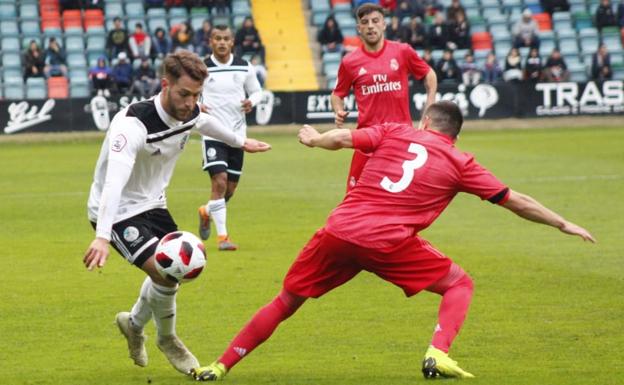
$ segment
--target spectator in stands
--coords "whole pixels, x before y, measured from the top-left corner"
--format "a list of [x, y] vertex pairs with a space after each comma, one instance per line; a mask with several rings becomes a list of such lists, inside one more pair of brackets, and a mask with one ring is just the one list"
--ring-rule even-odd
[[208, 19], [206, 19], [202, 22], [202, 26], [195, 32], [193, 44], [196, 52], [201, 58], [212, 53], [212, 50], [210, 46], [210, 38], [212, 30], [212, 22]]
[[132, 67], [125, 52], [119, 52], [117, 59], [118, 59], [117, 64], [114, 65], [112, 72], [112, 76], [118, 93], [123, 94], [127, 92], [132, 84]]
[[172, 40], [172, 46], [173, 52], [183, 49], [184, 50], [194, 51], [193, 43], [193, 32], [190, 25], [186, 22], [173, 26], [171, 30]]
[[407, 28], [402, 25], [398, 16], [392, 16], [390, 25], [387, 26], [385, 34], [386, 35], [386, 39], [396, 41], [404, 42], [408, 42], [409, 38], [408, 37], [409, 33]]
[[432, 52], [431, 49], [427, 48], [425, 48], [423, 52], [423, 54], [422, 59], [428, 64], [430, 68], [435, 69], [436, 67], [435, 62], [432, 56]]
[[452, 55], [452, 50], [448, 49], [445, 49], [442, 58], [438, 62], [435, 67], [437, 74], [439, 82], [461, 82], [461, 71], [458, 66]]
[[183, 0], [164, 0], [164, 7], [168, 9], [174, 7], [181, 7], [185, 5], [185, 1]]
[[168, 53], [172, 52], [172, 43], [170, 39], [164, 29], [160, 27], [158, 27], [155, 32], [153, 40], [153, 48], [154, 56], [157, 58], [163, 59]]
[[262, 88], [264, 88], [264, 85], [266, 81], [267, 75], [267, 70], [260, 58], [259, 55], [254, 55], [251, 57], [250, 64], [254, 67], [256, 74], [256, 76]]
[[58, 43], [55, 37], [49, 37], [48, 47], [45, 53], [45, 63], [44, 72], [46, 77], [63, 76], [67, 76], [67, 68], [66, 55], [64, 50]]
[[555, 48], [547, 60], [545, 65], [544, 72], [544, 79], [549, 82], [554, 82], [569, 81], [570, 75], [566, 63], [559, 50]]
[[509, 52], [506, 58], [505, 63], [503, 78], [506, 81], [518, 81], [522, 80], [523, 76], [522, 69], [522, 57], [520, 56], [518, 48], [512, 47]]
[[450, 5], [447, 9], [446, 14], [446, 19], [449, 20], [456, 20], [456, 14], [461, 13], [465, 16], [466, 13], [464, 7], [461, 5], [460, 0], [452, 0]]
[[240, 29], [236, 32], [235, 41], [235, 54], [240, 57], [249, 56], [256, 54], [260, 56], [262, 62], [265, 62], [264, 48], [263, 46], [258, 32], [254, 25], [253, 19], [250, 17], [246, 17]]
[[333, 15], [327, 17], [322, 28], [318, 32], [317, 36], [317, 40], [321, 45], [323, 53], [328, 52], [343, 52], [343, 46], [342, 44], [344, 39], [339, 26]]
[[441, 12], [440, 12], [435, 15], [433, 24], [429, 27], [428, 40], [429, 46], [434, 49], [443, 49], [447, 48], [447, 44], [449, 41], [449, 36], [448, 27]]
[[489, 52], [486, 58], [486, 61], [484, 65], [483, 72], [483, 80], [488, 83], [493, 83], [501, 80], [502, 76], [502, 71], [499, 63], [496, 56], [493, 52]]
[[443, 10], [444, 8], [439, 2], [438, 0], [416, 0], [414, 1], [423, 5], [425, 9], [425, 16], [433, 16], [437, 14]]
[[512, 33], [514, 40], [514, 48], [525, 47], [532, 47], [539, 48], [539, 41], [538, 34], [539, 30], [537, 22], [533, 19], [531, 10], [527, 8], [523, 11], [521, 19], [517, 21], [512, 29]]
[[410, 19], [415, 16], [420, 17], [422, 21], [425, 16], [424, 6], [423, 8], [419, 2], [412, 1], [406, 0], [399, 0], [396, 9], [395, 14], [399, 19], [402, 25], [404, 19]]
[[129, 46], [132, 58], [135, 59], [139, 58], [142, 59], [149, 57], [151, 52], [151, 39], [149, 35], [144, 32], [143, 25], [142, 23], [136, 23], [134, 32], [129, 38]]
[[97, 61], [97, 65], [89, 70], [89, 77], [92, 82], [93, 89], [97, 91], [97, 95], [101, 96], [110, 97], [110, 89], [112, 82], [112, 72], [110, 68], [107, 64], [107, 60], [105, 56], [100, 56]]
[[[624, 37], [624, 1], [624, 0], [620, 0], [620, 3], [618, 4], [617, 11], [617, 23], [620, 28], [622, 28], [622, 33]], [[623, 37], [623, 40], [624, 42], [624, 38]]]
[[451, 48], [456, 49], [467, 49], [471, 47], [470, 26], [466, 18], [465, 13], [461, 12], [457, 12], [454, 19], [450, 19], [449, 28], [449, 41], [455, 46], [451, 46]]
[[552, 16], [552, 12], [565, 12], [569, 11], [570, 7], [568, 0], [540, 0], [540, 3], [543, 10], [548, 13]]
[[409, 29], [406, 31], [407, 40], [406, 42], [411, 45], [414, 49], [426, 47], [428, 43], [426, 31], [424, 25], [422, 25], [420, 17], [416, 16], [413, 16], [410, 21]]
[[599, 5], [596, 10], [595, 20], [596, 28], [600, 31], [605, 27], [616, 26], [617, 23], [614, 11], [610, 0], [601, 0]]
[[44, 54], [38, 44], [35, 40], [31, 40], [27, 49], [24, 53], [23, 57], [24, 67], [24, 80], [30, 77], [43, 77], [44, 75], [45, 58]]
[[607, 50], [607, 46], [605, 44], [601, 44], [598, 50], [592, 57], [592, 65], [591, 69], [592, 73], [592, 79], [599, 81], [611, 80], [613, 75], [610, 61], [610, 55]]
[[480, 80], [481, 80], [482, 72], [480, 68], [474, 60], [474, 55], [470, 51], [465, 54], [464, 59], [464, 63], [460, 66], [463, 84], [469, 86], [473, 86], [479, 84]]
[[120, 52], [125, 52], [127, 55], [130, 51], [129, 46], [129, 38], [128, 31], [123, 27], [121, 17], [114, 17], [114, 25], [113, 29], [109, 32], [106, 47], [108, 58], [111, 59], [118, 56]]
[[143, 58], [139, 67], [133, 72], [133, 83], [130, 92], [131, 94], [138, 93], [143, 98], [147, 98], [155, 95], [160, 83], [153, 68], [149, 59]]
[[531, 48], [529, 54], [525, 60], [524, 71], [524, 80], [532, 82], [539, 82], [542, 78], [542, 73], [543, 65], [541, 57], [539, 56], [539, 52], [537, 48]]

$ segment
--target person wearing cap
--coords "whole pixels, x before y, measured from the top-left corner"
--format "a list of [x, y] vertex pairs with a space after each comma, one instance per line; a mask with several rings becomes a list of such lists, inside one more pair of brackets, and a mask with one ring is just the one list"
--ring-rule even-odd
[[132, 83], [132, 66], [128, 59], [128, 55], [124, 52], [120, 52], [117, 56], [117, 62], [113, 68], [112, 74], [117, 90], [120, 94], [124, 93], [128, 90]]
[[522, 12], [522, 18], [513, 26], [512, 33], [514, 41], [514, 47], [517, 48], [524, 47], [539, 48], [539, 41], [538, 34], [539, 30], [537, 22], [533, 19], [531, 10], [527, 8]]

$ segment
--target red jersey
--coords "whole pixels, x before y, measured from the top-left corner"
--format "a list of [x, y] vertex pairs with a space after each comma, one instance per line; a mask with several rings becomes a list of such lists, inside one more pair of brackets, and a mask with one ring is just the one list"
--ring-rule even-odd
[[358, 108], [358, 128], [370, 126], [387, 122], [412, 124], [409, 106], [409, 96], [408, 73], [412, 74], [417, 80], [423, 79], [431, 69], [409, 45], [388, 40], [384, 40], [384, 45], [380, 51], [373, 53], [368, 52], [362, 47], [345, 56], [339, 67], [336, 86], [332, 93], [341, 98], [347, 97], [352, 87], [353, 87]]
[[387, 251], [426, 228], [440, 215], [458, 192], [467, 192], [501, 205], [507, 200], [510, 190], [490, 172], [477, 163], [473, 156], [456, 149], [451, 138], [436, 131], [416, 130], [409, 124], [384, 124], [353, 131], [353, 148], [372, 153], [356, 185], [346, 196], [343, 202], [330, 214], [325, 229], [336, 237], [363, 247]]

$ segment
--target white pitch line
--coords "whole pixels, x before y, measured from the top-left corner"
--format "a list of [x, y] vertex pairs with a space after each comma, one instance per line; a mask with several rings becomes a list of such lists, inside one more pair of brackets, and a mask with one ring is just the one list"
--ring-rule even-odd
[[[604, 175], [588, 175], [566, 176], [549, 176], [525, 178], [510, 178], [505, 180], [506, 182], [523, 183], [534, 182], [538, 183], [559, 182], [574, 182], [592, 180], [619, 180], [624, 179], [624, 175], [614, 174], [608, 174]], [[35, 192], [13, 193], [0, 193], [0, 199], [28, 199], [44, 197], [69, 197], [74, 196], [76, 197], [88, 195], [88, 191], [63, 191], [59, 192]], [[168, 193], [175, 192], [183, 193], [194, 192], [198, 192], [205, 193], [211, 191], [208, 186], [203, 188], [174, 188], [166, 190]], [[258, 185], [256, 186], [245, 186], [245, 190], [260, 191], [266, 191], [273, 188], [265, 187]], [[297, 189], [292, 185], [287, 188], [283, 188], [281, 192], [303, 190], [303, 188]], [[329, 183], [325, 186], [332, 188], [339, 188], [343, 186], [342, 184], [333, 183]]]

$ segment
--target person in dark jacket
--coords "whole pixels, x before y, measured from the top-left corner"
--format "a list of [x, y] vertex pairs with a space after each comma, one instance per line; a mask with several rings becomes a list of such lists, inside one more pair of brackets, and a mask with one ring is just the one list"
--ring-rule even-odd
[[153, 39], [153, 56], [157, 58], [163, 59], [168, 53], [172, 52], [172, 44], [171, 40], [163, 28], [158, 27], [155, 32]]
[[61, 46], [57, 42], [55, 37], [50, 37], [49, 41], [48, 46], [45, 53], [45, 63], [44, 72], [46, 77], [57, 76], [67, 76], [67, 67], [66, 56], [65, 52]]
[[599, 81], [611, 80], [613, 75], [610, 61], [610, 55], [607, 50], [607, 46], [605, 44], [601, 44], [598, 50], [592, 57], [592, 79]]
[[156, 94], [159, 84], [156, 74], [149, 60], [147, 59], [143, 59], [139, 67], [133, 72], [133, 84], [130, 93], [138, 93], [143, 98], [148, 98]]
[[112, 74], [117, 90], [120, 94], [126, 92], [130, 87], [132, 83], [132, 67], [125, 52], [120, 52], [117, 58], [118, 60], [117, 64], [113, 66]]
[[605, 27], [616, 26], [617, 24], [615, 13], [611, 4], [610, 0], [601, 0], [599, 5], [596, 10], [595, 20], [596, 28], [600, 31]]
[[443, 54], [442, 58], [438, 62], [435, 68], [438, 75], [438, 80], [441, 82], [461, 82], [461, 71], [457, 64], [452, 55], [452, 50], [446, 49]]
[[531, 82], [539, 82], [542, 78], [542, 69], [543, 65], [541, 57], [539, 56], [539, 52], [537, 48], [531, 48], [529, 54], [525, 60], [524, 73], [524, 79]]
[[544, 77], [546, 81], [553, 82], [558, 82], [565, 81], [569, 80], [570, 75], [568, 70], [567, 65], [559, 50], [555, 48], [547, 60], [545, 65], [544, 72]]
[[106, 44], [106, 48], [108, 57], [110, 59], [117, 57], [120, 52], [130, 53], [129, 40], [129, 34], [127, 30], [123, 28], [122, 21], [120, 17], [114, 17], [114, 28], [109, 32]]
[[323, 26], [319, 31], [317, 35], [317, 40], [321, 45], [323, 52], [342, 52], [343, 47], [342, 44], [344, 39], [340, 29], [334, 17], [330, 15], [327, 18]]
[[39, 46], [35, 40], [31, 40], [27, 49], [24, 54], [24, 80], [30, 77], [43, 77], [44, 73], [45, 59], [44, 54]]
[[235, 38], [235, 55], [240, 56], [248, 55], [249, 56], [256, 54], [260, 56], [262, 62], [265, 62], [265, 52], [258, 32], [254, 25], [253, 19], [247, 16], [244, 20], [242, 25], [236, 33]]
[[445, 22], [444, 17], [439, 11], [435, 16], [433, 24], [429, 28], [428, 38], [429, 46], [433, 49], [443, 49], [447, 48], [447, 44], [449, 40], [448, 26]]

